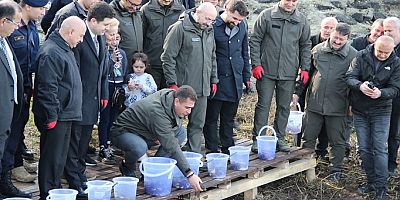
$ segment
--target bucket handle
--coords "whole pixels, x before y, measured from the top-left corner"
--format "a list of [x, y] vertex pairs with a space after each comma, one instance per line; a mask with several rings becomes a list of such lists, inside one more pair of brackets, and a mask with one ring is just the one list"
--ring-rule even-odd
[[170, 172], [175, 167], [175, 163], [174, 165], [170, 165], [172, 166], [167, 170], [166, 170], [163, 172], [156, 174], [150, 174], [146, 173], [146, 175], [143, 169], [143, 162], [141, 162], [139, 166], [139, 169], [142, 174], [149, 177], [154, 177], [161, 176]]
[[258, 136], [261, 136], [262, 131], [265, 129], [270, 129], [272, 131], [273, 135], [275, 138], [275, 140], [278, 140], [276, 136], [276, 133], [273, 127], [266, 125], [268, 126], [263, 126], [260, 130]]

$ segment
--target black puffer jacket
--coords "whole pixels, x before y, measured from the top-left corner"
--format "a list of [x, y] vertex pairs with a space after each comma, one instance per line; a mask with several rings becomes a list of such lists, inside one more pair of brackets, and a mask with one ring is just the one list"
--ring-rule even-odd
[[[392, 99], [399, 95], [400, 87], [400, 59], [396, 56], [394, 52], [390, 55], [388, 59], [382, 62], [376, 73], [374, 69], [373, 58], [374, 45], [369, 45], [366, 49], [359, 52], [357, 56], [353, 61], [346, 75], [346, 81], [351, 90], [350, 96], [351, 100], [352, 110], [353, 112], [371, 115], [378, 115], [390, 113], [392, 105]], [[371, 98], [362, 93], [359, 86], [366, 81], [373, 82], [375, 86], [381, 90], [381, 97], [374, 99]]]
[[71, 49], [56, 30], [49, 37], [49, 39], [44, 42], [38, 53], [38, 70], [35, 77], [35, 86], [32, 110], [36, 117], [42, 118], [47, 123], [57, 120], [58, 121], [80, 121], [82, 118], [82, 85], [79, 70], [73, 53]]

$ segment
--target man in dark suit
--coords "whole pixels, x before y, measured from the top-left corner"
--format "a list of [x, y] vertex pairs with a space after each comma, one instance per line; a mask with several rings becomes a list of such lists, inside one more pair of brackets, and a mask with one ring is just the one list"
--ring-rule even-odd
[[106, 62], [107, 48], [106, 50], [104, 33], [109, 27], [111, 20], [114, 16], [114, 11], [111, 6], [104, 2], [99, 2], [89, 9], [86, 21], [87, 29], [82, 43], [73, 50], [80, 72], [83, 90], [82, 101], [82, 121], [73, 123], [70, 145], [64, 172], [69, 183], [69, 187], [78, 190], [82, 195], [86, 185], [87, 180], [84, 174], [86, 167], [85, 162], [85, 158], [92, 132], [93, 126], [97, 121], [100, 110], [106, 107], [108, 103], [108, 72]]
[[[21, 110], [21, 105], [23, 90], [23, 79], [19, 64], [12, 48], [6, 37], [10, 36], [18, 27], [21, 17], [21, 9], [19, 5], [11, 1], [1, 1], [0, 4], [0, 80], [2, 80], [2, 84], [0, 84], [1, 97], [0, 98], [0, 159], [2, 158], [10, 131], [11, 131], [11, 124], [12, 120], [17, 118]], [[16, 188], [11, 181], [11, 171], [9, 170], [3, 169], [2, 164], [3, 164], [0, 160], [0, 170], [1, 174], [0, 179], [0, 199], [10, 196], [30, 197], [31, 195], [23, 192]]]
[[73, 121], [80, 121], [82, 117], [82, 85], [80, 79], [79, 69], [75, 61], [72, 50], [78, 43], [82, 41], [86, 30], [84, 22], [76, 16], [65, 19], [59, 30], [54, 31], [44, 43], [38, 53], [38, 69], [35, 78], [35, 86], [33, 104], [32, 110], [35, 116], [35, 123], [40, 133], [40, 149], [39, 172], [39, 187], [41, 199], [46, 199], [49, 190], [61, 187], [61, 178], [65, 164], [71, 135], [71, 128]]

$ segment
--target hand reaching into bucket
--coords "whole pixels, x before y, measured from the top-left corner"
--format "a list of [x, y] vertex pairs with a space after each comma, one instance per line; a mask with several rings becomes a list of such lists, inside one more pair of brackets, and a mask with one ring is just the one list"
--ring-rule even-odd
[[192, 187], [196, 192], [200, 192], [204, 190], [203, 189], [201, 186], [202, 181], [201, 180], [196, 174], [192, 174], [192, 175], [188, 177], [188, 181]]

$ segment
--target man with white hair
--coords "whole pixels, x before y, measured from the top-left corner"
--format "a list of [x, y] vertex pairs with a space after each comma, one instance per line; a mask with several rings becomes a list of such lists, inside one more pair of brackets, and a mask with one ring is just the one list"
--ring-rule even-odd
[[[400, 127], [400, 97], [393, 98], [389, 132], [388, 145], [388, 164], [389, 176], [393, 176], [397, 175], [397, 160], [398, 150], [400, 142], [400, 135], [399, 131]], [[396, 17], [387, 17], [383, 22], [384, 34], [393, 38], [395, 46], [394, 51], [397, 56], [400, 57], [400, 19]]]
[[38, 68], [35, 79], [35, 86], [33, 104], [32, 110], [35, 116], [35, 123], [40, 133], [40, 144], [39, 177], [39, 189], [41, 199], [46, 199], [49, 190], [61, 187], [61, 179], [66, 161], [70, 142], [72, 122], [82, 120], [82, 85], [79, 70], [72, 49], [76, 47], [78, 43], [82, 42], [86, 31], [86, 25], [78, 16], [73, 16], [65, 19], [61, 25], [60, 29], [50, 34], [48, 39], [44, 43], [38, 53]]
[[183, 16], [175, 23], [169, 27], [168, 33], [165, 39], [163, 48], [164, 50], [161, 56], [161, 60], [167, 85], [169, 88], [177, 90], [179, 86], [186, 85], [190, 85], [196, 92], [198, 99], [189, 117], [188, 132], [188, 146], [190, 150], [201, 153], [201, 136], [203, 132], [203, 128], [205, 121], [207, 102], [207, 96], [216, 94], [218, 81], [217, 74], [217, 66], [216, 62], [214, 34], [212, 25], [217, 15], [217, 12], [213, 4], [207, 2], [201, 4], [195, 9], [186, 11]]

